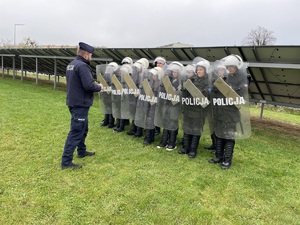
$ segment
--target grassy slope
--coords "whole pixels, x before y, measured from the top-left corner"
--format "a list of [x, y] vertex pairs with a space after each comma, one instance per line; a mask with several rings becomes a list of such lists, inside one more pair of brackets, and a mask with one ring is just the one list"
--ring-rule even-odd
[[[0, 224], [178, 224], [299, 224], [300, 219], [299, 180], [300, 173], [299, 156], [300, 143], [298, 139], [264, 127], [253, 126], [251, 139], [237, 141], [232, 169], [225, 171], [221, 170], [218, 165], [211, 165], [207, 162], [212, 156], [209, 151], [203, 150], [203, 146], [210, 145], [209, 137], [202, 137], [197, 158], [192, 160], [182, 155], [157, 149], [153, 146], [144, 147], [141, 139], [133, 139], [124, 133], [115, 133], [111, 130], [98, 127], [102, 117], [99, 113], [99, 104], [96, 98], [90, 113], [90, 130], [87, 142], [88, 149], [96, 151], [96, 156], [82, 159], [75, 158], [75, 163], [83, 163], [83, 169], [78, 171], [60, 170], [60, 159], [64, 143], [69, 127], [70, 116], [65, 105], [65, 92], [61, 90], [53, 90], [51, 85], [36, 85], [32, 82], [23, 82], [0, 79], [0, 92], [1, 122], [0, 163], [2, 170], [0, 182]], [[299, 115], [294, 120], [299, 123]], [[160, 141], [157, 136], [155, 145]]]

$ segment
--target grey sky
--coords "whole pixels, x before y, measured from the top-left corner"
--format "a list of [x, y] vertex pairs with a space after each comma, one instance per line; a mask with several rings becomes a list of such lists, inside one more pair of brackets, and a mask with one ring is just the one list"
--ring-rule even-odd
[[0, 4], [0, 40], [10, 40], [13, 44], [14, 34], [14, 24], [26, 24], [16, 27], [16, 43], [21, 42], [26, 36], [34, 40], [40, 45], [65, 45], [76, 46], [80, 40], [95, 46], [105, 46], [111, 48], [131, 48], [156, 47], [172, 43], [179, 42], [190, 44], [196, 47], [208, 47], [241, 45], [243, 40], [252, 29], [261, 26], [273, 32], [277, 40], [275, 45], [300, 45], [300, 31], [298, 27], [300, 19], [300, 0], [151, 0], [84, 0], [9, 0], [2, 0]]

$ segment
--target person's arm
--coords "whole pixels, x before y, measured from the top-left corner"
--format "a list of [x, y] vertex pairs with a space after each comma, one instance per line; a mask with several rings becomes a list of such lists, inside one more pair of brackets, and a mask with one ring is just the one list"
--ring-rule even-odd
[[83, 87], [86, 91], [94, 92], [98, 92], [102, 90], [103, 86], [102, 84], [98, 84], [94, 82], [90, 68], [86, 65], [87, 66], [83, 65], [79, 67], [78, 72], [79, 72], [79, 76], [81, 80]]

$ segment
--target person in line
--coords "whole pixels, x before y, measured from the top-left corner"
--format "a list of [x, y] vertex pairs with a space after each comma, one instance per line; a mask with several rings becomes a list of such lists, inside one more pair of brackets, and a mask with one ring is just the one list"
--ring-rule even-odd
[[200, 103], [195, 102], [194, 103], [195, 99], [192, 95], [187, 89], [183, 89], [182, 99], [185, 99], [185, 103], [183, 105], [183, 126], [182, 126], [184, 134], [183, 148], [178, 151], [179, 154], [187, 154], [189, 158], [195, 158], [198, 152], [198, 148], [201, 136], [204, 130], [205, 121], [209, 108], [207, 108], [209, 95], [209, 90], [208, 92], [209, 84], [209, 80], [211, 76], [210, 67], [210, 62], [202, 58], [196, 65], [195, 74], [189, 79], [199, 91], [203, 94], [202, 98], [196, 99]]
[[71, 122], [70, 129], [65, 144], [61, 162], [61, 168], [64, 169], [70, 168], [74, 169], [78, 169], [82, 167], [80, 164], [73, 164], [73, 154], [77, 146], [77, 157], [81, 158], [95, 155], [95, 152], [89, 152], [86, 148], [85, 142], [88, 132], [88, 112], [93, 102], [94, 92], [100, 92], [103, 87], [102, 84], [95, 83], [92, 74], [92, 70], [90, 66], [90, 62], [92, 58], [92, 54], [94, 51], [93, 47], [83, 42], [79, 42], [79, 46], [77, 51], [77, 55], [73, 61], [67, 66], [66, 73], [67, 92], [66, 101], [66, 105], [68, 106], [71, 116]]
[[224, 87], [220, 87], [216, 86], [215, 82], [211, 93], [212, 95], [212, 100], [215, 104], [213, 106], [213, 115], [214, 129], [216, 136], [216, 150], [215, 157], [209, 160], [209, 163], [215, 164], [220, 163], [222, 169], [229, 169], [232, 164], [235, 142], [236, 138], [246, 137], [249, 133], [250, 121], [249, 111], [248, 104], [248, 75], [246, 72], [247, 65], [243, 61], [238, 55], [230, 55], [220, 60], [224, 62], [229, 75], [223, 79], [239, 97], [236, 98], [234, 104], [229, 103], [233, 98], [227, 94], [228, 92], [224, 91]]
[[107, 65], [97, 65], [96, 69], [97, 73], [98, 76], [99, 72], [102, 75], [108, 86], [109, 87], [102, 89], [100, 93], [99, 91], [100, 107], [100, 111], [102, 110], [105, 115], [104, 119], [103, 120], [100, 124], [100, 126], [106, 127], [108, 128], [112, 128], [116, 125], [114, 124], [115, 120], [112, 114], [112, 110], [111, 91], [111, 78], [114, 73], [118, 68], [119, 67], [117, 63], [116, 62], [112, 62]]
[[[212, 74], [212, 80], [215, 80], [220, 77], [223, 79], [226, 79], [227, 77], [227, 73], [226, 68], [220, 60], [217, 60], [214, 64], [214, 71]], [[211, 150], [212, 153], [215, 154], [216, 144], [216, 137], [215, 132], [213, 126], [213, 122], [212, 115], [210, 112], [208, 115], [209, 119], [208, 120], [210, 123], [211, 139], [212, 143], [210, 146], [206, 147], [204, 147], [204, 149]], [[211, 104], [207, 107], [210, 107], [212, 113], [212, 104]], [[210, 92], [212, 88], [213, 87], [210, 87]]]
[[[115, 116], [116, 120], [116, 125], [113, 129], [114, 131], [119, 132], [123, 132], [125, 128], [126, 127], [124, 126], [129, 124], [129, 120], [127, 119], [122, 119], [121, 113], [121, 109], [122, 93], [120, 93], [116, 95], [112, 95], [113, 103], [113, 108], [114, 108], [113, 112], [115, 112], [114, 118]], [[117, 79], [119, 79], [120, 82], [122, 82], [122, 77], [124, 74], [124, 68], [129, 68], [130, 66], [130, 71], [132, 70], [131, 67], [133, 63], [133, 60], [129, 57], [125, 57], [121, 62], [121, 66], [119, 67], [119, 71], [115, 73], [118, 74]]]
[[157, 148], [166, 148], [167, 151], [171, 151], [177, 148], [176, 143], [177, 143], [178, 127], [178, 123], [180, 115], [181, 105], [181, 82], [184, 66], [180, 63], [174, 60], [168, 67], [166, 71], [164, 79], [169, 79], [170, 85], [174, 92], [169, 98], [166, 97], [168, 93], [167, 90], [169, 86], [165, 87], [165, 85], [162, 80], [159, 89], [158, 101], [156, 109], [155, 118], [155, 126], [163, 128], [162, 137], [160, 142]]
[[[165, 70], [167, 67], [167, 63], [165, 58], [161, 56], [159, 56], [155, 58], [153, 62], [154, 67], [159, 67]], [[157, 126], [155, 126], [154, 134], [157, 135], [159, 135], [161, 131], [161, 128]]]

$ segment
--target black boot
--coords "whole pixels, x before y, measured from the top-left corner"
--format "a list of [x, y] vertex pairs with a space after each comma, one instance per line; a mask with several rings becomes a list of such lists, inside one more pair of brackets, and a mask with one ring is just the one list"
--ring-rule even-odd
[[134, 120], [132, 120], [132, 122], [131, 127], [129, 131], [127, 131], [127, 135], [134, 135], [137, 131], [137, 127], [134, 123]]
[[235, 142], [234, 140], [227, 140], [225, 141], [224, 154], [224, 160], [221, 165], [221, 168], [224, 169], [229, 169], [232, 163], [233, 152], [234, 148]]
[[224, 151], [225, 139], [223, 139], [216, 137], [216, 147], [215, 158], [210, 159], [209, 162], [210, 163], [215, 163], [213, 164], [220, 163], [224, 160], [223, 159]]
[[115, 120], [112, 114], [109, 114], [109, 123], [107, 127], [108, 128], [113, 128], [115, 126], [114, 121], [115, 123]]
[[136, 134], [135, 132], [134, 137], [138, 138], [139, 137], [143, 136], [143, 128], [141, 127], [137, 127], [136, 130]]
[[155, 129], [151, 129], [150, 132], [150, 139], [151, 143], [154, 142]]
[[170, 134], [169, 130], [165, 129], [163, 129], [162, 138], [160, 144], [156, 147], [159, 148], [163, 148], [167, 146], [167, 144], [169, 137], [169, 132]]
[[125, 120], [124, 119], [120, 119], [120, 124], [119, 128], [114, 131], [120, 132], [123, 132], [124, 130], [125, 124]]
[[117, 131], [119, 129], [120, 125], [120, 120], [122, 119], [116, 119], [116, 124], [114, 128], [113, 127], [114, 131]]
[[159, 135], [161, 130], [160, 127], [155, 126], [155, 135]]
[[109, 114], [105, 114], [105, 116], [103, 120], [100, 124], [100, 126], [108, 126], [109, 122]]
[[150, 145], [154, 140], [154, 129], [146, 129], [145, 137], [144, 140], [143, 144], [146, 145]]
[[215, 150], [216, 148], [216, 138], [215, 133], [212, 133], [211, 136], [212, 143], [211, 146], [207, 147], [204, 147], [205, 149], [210, 150]]
[[169, 145], [168, 145], [166, 149], [167, 151], [171, 151], [177, 148], [176, 144], [177, 138], [178, 130], [173, 130], [175, 131], [170, 131]]
[[191, 144], [190, 151], [188, 154], [188, 157], [191, 158], [195, 158], [197, 154], [197, 151], [200, 139], [201, 136], [197, 135], [193, 135], [191, 140]]
[[180, 154], [188, 154], [190, 150], [191, 141], [192, 135], [187, 135], [189, 134], [184, 133], [183, 142], [183, 147], [177, 152]]

